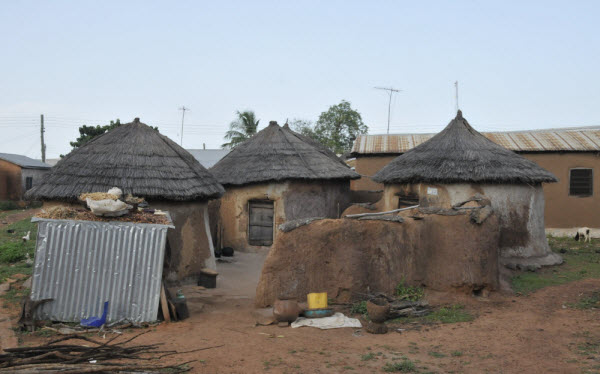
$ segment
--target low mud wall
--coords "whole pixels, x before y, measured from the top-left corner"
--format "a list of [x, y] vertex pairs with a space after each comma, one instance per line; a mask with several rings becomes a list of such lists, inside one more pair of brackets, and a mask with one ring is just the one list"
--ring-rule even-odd
[[286, 233], [280, 232], [265, 262], [257, 289], [256, 304], [260, 307], [270, 306], [276, 298], [294, 298], [304, 301], [309, 292], [328, 292], [328, 297], [339, 302], [350, 302], [365, 293], [382, 292], [392, 294], [397, 284], [402, 281], [436, 290], [458, 290], [467, 292], [484, 288], [492, 290], [499, 288], [498, 257], [499, 229], [497, 217], [493, 214], [481, 224], [471, 223], [469, 215], [447, 216], [431, 214], [420, 220], [406, 219], [404, 223], [345, 219], [331, 219], [319, 220]]

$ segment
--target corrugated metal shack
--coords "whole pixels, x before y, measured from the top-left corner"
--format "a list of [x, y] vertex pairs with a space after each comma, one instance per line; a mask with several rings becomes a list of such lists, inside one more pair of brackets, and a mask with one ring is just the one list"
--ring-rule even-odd
[[125, 222], [103, 222], [33, 218], [32, 222], [38, 222], [38, 230], [31, 298], [35, 300], [50, 298], [55, 299], [39, 307], [36, 313], [36, 318], [67, 322], [78, 322], [82, 319], [101, 315], [104, 301], [109, 301], [107, 322], [125, 321], [136, 322], [156, 321], [159, 303], [167, 231], [173, 225], [148, 224]]

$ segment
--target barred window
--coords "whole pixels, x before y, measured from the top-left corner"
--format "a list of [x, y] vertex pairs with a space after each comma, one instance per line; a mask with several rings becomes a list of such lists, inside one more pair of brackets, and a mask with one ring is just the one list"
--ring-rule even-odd
[[591, 196], [593, 193], [593, 169], [589, 168], [578, 168], [576, 169], [571, 169], [570, 172], [569, 195], [572, 196]]
[[33, 186], [33, 177], [26, 177], [26, 190], [28, 190], [32, 188]]

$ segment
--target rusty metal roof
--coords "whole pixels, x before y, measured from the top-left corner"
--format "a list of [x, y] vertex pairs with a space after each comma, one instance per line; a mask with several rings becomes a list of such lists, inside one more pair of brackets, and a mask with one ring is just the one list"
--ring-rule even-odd
[[[481, 133], [494, 142], [510, 150], [518, 152], [571, 152], [600, 151], [600, 127], [581, 127], [579, 128], [568, 128], [505, 132], [490, 132]], [[434, 136], [435, 134], [381, 134], [377, 135], [359, 135], [355, 141], [352, 150], [352, 154], [398, 154], [403, 153], [419, 145]]]

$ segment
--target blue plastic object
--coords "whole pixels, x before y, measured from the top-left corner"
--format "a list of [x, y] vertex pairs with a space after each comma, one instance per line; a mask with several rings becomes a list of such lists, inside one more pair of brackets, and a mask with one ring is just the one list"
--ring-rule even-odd
[[94, 327], [98, 328], [105, 324], [106, 322], [107, 315], [108, 311], [108, 306], [109, 302], [107, 300], [104, 304], [102, 316], [100, 317], [91, 317], [86, 319], [82, 319], [80, 323], [83, 326], [90, 327]]
[[305, 310], [304, 313], [305, 317], [310, 318], [321, 318], [330, 316], [334, 314], [334, 310], [329, 308], [324, 308], [322, 309], [313, 309]]

